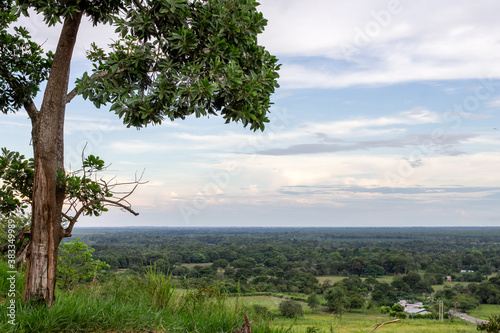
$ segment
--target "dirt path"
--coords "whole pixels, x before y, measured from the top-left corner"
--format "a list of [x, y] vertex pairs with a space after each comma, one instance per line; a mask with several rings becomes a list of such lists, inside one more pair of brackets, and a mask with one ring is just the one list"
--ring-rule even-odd
[[488, 321], [473, 317], [467, 314], [450, 310], [449, 313], [454, 316], [470, 322], [477, 323], [475, 324], [487, 323]]

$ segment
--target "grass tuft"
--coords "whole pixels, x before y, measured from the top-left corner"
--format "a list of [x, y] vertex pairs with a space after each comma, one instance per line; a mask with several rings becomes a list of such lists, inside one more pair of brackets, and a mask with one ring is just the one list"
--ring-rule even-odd
[[156, 306], [160, 309], [166, 309], [170, 302], [173, 296], [175, 291], [175, 287], [172, 283], [171, 279], [171, 275], [166, 275], [163, 273], [158, 271], [155, 267], [149, 266], [149, 268], [146, 272], [146, 276], [147, 286], [150, 293]]

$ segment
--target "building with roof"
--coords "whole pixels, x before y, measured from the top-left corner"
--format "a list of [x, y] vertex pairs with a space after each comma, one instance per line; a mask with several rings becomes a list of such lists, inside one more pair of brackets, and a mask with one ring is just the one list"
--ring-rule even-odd
[[397, 303], [404, 307], [404, 312], [408, 314], [425, 314], [429, 312], [424, 308], [424, 306], [422, 302], [409, 303], [405, 300], [401, 300]]

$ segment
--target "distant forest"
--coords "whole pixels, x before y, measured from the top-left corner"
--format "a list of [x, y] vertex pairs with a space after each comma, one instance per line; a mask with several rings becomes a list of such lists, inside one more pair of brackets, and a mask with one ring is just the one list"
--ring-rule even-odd
[[159, 263], [171, 271], [184, 264], [194, 264], [213, 263], [218, 260], [225, 260], [234, 268], [240, 268], [240, 261], [251, 262], [243, 268], [252, 269], [261, 266], [278, 270], [284, 264], [295, 266], [300, 262], [300, 267], [313, 275], [387, 275], [407, 273], [411, 271], [423, 271], [429, 274], [438, 274], [440, 278], [451, 275], [458, 279], [462, 270], [472, 271], [487, 275], [500, 270], [500, 228], [487, 227], [483, 228], [167, 228], [146, 227], [142, 228], [78, 228], [73, 233], [73, 238], [79, 238], [95, 249], [94, 257], [106, 261], [114, 269], [135, 268]]

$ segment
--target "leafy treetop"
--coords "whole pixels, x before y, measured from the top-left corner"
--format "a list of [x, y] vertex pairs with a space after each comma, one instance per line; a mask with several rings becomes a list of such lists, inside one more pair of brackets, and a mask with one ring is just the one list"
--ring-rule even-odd
[[221, 115], [226, 122], [239, 122], [255, 131], [264, 128], [271, 103], [270, 96], [278, 86], [277, 82], [279, 66], [276, 58], [257, 43], [257, 35], [263, 31], [267, 22], [256, 8], [258, 3], [252, 0], [120, 0], [102, 0], [94, 1], [72, 0], [17, 0], [4, 2], [0, 24], [0, 42], [2, 54], [8, 55], [0, 60], [0, 108], [1, 112], [15, 111], [29, 103], [38, 91], [40, 83], [46, 79], [52, 62], [53, 54], [44, 52], [41, 46], [31, 41], [28, 32], [22, 28], [15, 28], [14, 34], [8, 32], [6, 28], [22, 14], [27, 15], [30, 8], [43, 15], [48, 25], [53, 25], [77, 13], [85, 13], [94, 24], [105, 23], [113, 24], [120, 38], [111, 44], [111, 51], [106, 51], [93, 44], [87, 56], [94, 66], [92, 73], [85, 73], [77, 82], [77, 87], [67, 95], [67, 103], [78, 93], [98, 106], [108, 105], [119, 116], [127, 126], [139, 127], [160, 123], [167, 118], [171, 121], [191, 115], [198, 117], [210, 115]]

